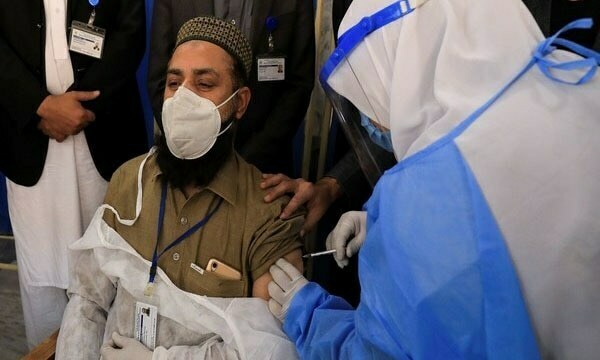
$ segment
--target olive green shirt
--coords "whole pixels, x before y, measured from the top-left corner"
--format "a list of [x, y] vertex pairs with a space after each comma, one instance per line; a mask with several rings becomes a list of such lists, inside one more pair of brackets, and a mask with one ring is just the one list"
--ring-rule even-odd
[[[222, 204], [206, 224], [181, 243], [164, 253], [160, 258], [158, 264], [176, 286], [188, 292], [215, 297], [238, 297], [251, 296], [253, 282], [267, 271], [275, 261], [294, 250], [302, 247], [299, 235], [304, 219], [303, 214], [298, 214], [284, 221], [278, 217], [289, 198], [281, 199], [268, 204], [263, 201], [265, 193], [259, 186], [262, 179], [259, 170], [245, 162], [238, 154], [234, 153], [228, 159], [209, 185], [187, 199], [182, 191], [169, 185], [167, 189], [164, 218], [158, 245], [159, 253], [178, 237], [201, 220], [223, 199]], [[157, 237], [157, 226], [163, 177], [156, 161], [156, 154], [148, 158], [142, 173], [142, 208], [138, 220], [131, 226], [120, 224], [112, 211], [105, 211], [104, 220], [124, 238], [141, 256], [151, 261]], [[113, 174], [104, 202], [114, 207], [123, 219], [133, 219], [135, 215], [138, 170], [145, 157], [141, 156], [125, 163]], [[210, 259], [216, 259], [241, 273], [241, 280], [232, 280], [206, 270]]]

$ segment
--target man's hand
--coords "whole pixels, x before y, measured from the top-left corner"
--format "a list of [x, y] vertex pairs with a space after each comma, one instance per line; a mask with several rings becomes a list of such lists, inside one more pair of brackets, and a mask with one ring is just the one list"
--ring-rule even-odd
[[273, 280], [268, 285], [268, 293], [271, 298], [268, 303], [269, 309], [273, 315], [283, 322], [288, 309], [296, 293], [309, 282], [296, 267], [281, 257], [275, 264], [271, 266], [269, 270]]
[[132, 338], [122, 336], [115, 332], [112, 335], [112, 340], [102, 346], [101, 351], [102, 358], [105, 360], [134, 360], [132, 359], [141, 360], [151, 360], [153, 356], [153, 352], [151, 351], [138, 341]]
[[366, 238], [366, 211], [351, 211], [343, 214], [338, 222], [336, 226], [328, 236], [326, 240], [326, 246], [327, 250], [336, 249], [335, 259], [339, 267], [342, 268], [349, 264], [349, 258], [358, 252]]
[[42, 119], [38, 124], [38, 129], [51, 138], [61, 142], [69, 136], [77, 134], [91, 122], [95, 120], [95, 114], [82, 106], [81, 102], [92, 100], [98, 97], [100, 93], [99, 91], [86, 92], [78, 91], [73, 91], [58, 95], [48, 95], [42, 102], [37, 110], [37, 114]]
[[300, 206], [306, 205], [308, 211], [301, 235], [311, 231], [316, 225], [332, 203], [342, 195], [341, 187], [334, 178], [324, 177], [315, 184], [313, 184], [301, 178], [296, 179], [292, 179], [282, 174], [263, 174], [263, 180], [260, 185], [262, 189], [268, 189], [268, 192], [264, 199], [265, 202], [269, 203], [286, 194], [290, 193], [294, 194], [288, 205], [283, 209], [280, 218], [285, 219], [292, 215]]

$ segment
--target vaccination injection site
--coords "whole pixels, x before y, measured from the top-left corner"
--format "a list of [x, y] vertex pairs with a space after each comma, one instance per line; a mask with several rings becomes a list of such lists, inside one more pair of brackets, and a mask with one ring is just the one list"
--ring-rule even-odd
[[0, 360], [186, 360], [295, 360], [431, 360], [600, 360], [600, 0], [0, 0]]

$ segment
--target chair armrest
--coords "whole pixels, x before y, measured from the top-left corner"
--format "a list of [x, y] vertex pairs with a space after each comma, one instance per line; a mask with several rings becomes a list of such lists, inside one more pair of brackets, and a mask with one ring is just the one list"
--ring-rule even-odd
[[51, 360], [55, 358], [55, 354], [59, 330], [57, 330], [47, 338], [30, 352], [21, 359], [23, 360]]

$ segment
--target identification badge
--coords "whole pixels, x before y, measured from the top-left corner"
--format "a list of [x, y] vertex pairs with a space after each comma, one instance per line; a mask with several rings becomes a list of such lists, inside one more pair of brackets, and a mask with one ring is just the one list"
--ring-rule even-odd
[[259, 82], [274, 81], [281, 81], [285, 80], [285, 57], [281, 56], [267, 56], [263, 57], [257, 57], [257, 68], [258, 80]]
[[134, 333], [135, 339], [142, 343], [151, 350], [155, 350], [157, 329], [158, 310], [157, 306], [137, 301], [135, 309], [135, 326]]
[[77, 21], [73, 21], [71, 27], [70, 42], [69, 49], [74, 52], [100, 59], [101, 59], [102, 55], [106, 31], [106, 30], [92, 25]]

